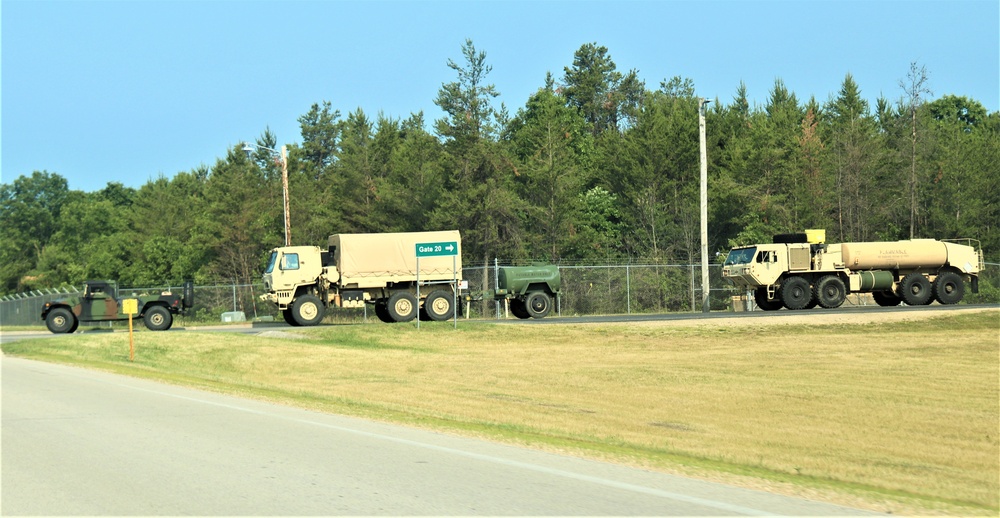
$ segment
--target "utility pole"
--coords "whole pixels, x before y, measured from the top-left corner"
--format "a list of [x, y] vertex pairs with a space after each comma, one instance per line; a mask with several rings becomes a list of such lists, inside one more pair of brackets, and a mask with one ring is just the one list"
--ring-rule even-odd
[[288, 171], [287, 166], [288, 162], [286, 145], [281, 146], [280, 154], [282, 173], [283, 199], [283, 205], [285, 232], [285, 246], [291, 246], [290, 214], [289, 207]]
[[699, 115], [700, 164], [700, 182], [701, 256], [702, 282], [702, 310], [704, 314], [710, 312], [710, 286], [708, 256], [707, 178], [707, 157], [706, 130], [704, 108], [710, 101], [700, 97], [698, 109]]
[[280, 160], [282, 176], [283, 200], [285, 246], [291, 246], [290, 214], [289, 207], [288, 165], [287, 145], [282, 145], [280, 151], [257, 144], [252, 144], [245, 142], [242, 149], [246, 154], [248, 160], [250, 160], [255, 149], [263, 149], [271, 152], [273, 157], [276, 161]]

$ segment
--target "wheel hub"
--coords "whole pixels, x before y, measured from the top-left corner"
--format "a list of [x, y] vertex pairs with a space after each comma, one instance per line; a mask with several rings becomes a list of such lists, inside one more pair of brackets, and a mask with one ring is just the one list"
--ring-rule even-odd
[[440, 315], [444, 314], [448, 311], [449, 307], [449, 301], [443, 298], [439, 298], [434, 300], [432, 304], [431, 309], [434, 313]]
[[402, 315], [408, 315], [412, 311], [412, 307], [411, 302], [405, 299], [400, 299], [402, 300], [397, 301], [394, 307], [397, 314]]

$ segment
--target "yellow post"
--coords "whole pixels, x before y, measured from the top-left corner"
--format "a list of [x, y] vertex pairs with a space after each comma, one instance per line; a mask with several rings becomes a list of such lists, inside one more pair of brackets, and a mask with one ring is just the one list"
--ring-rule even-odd
[[129, 336], [130, 354], [129, 358], [130, 362], [134, 362], [134, 351], [133, 328], [133, 324], [132, 315], [130, 312], [129, 317]]
[[129, 356], [130, 362], [134, 362], [134, 350], [133, 327], [133, 321], [132, 316], [138, 312], [138, 299], [124, 299], [122, 302], [122, 308], [123, 312], [128, 314], [129, 318], [129, 336], [130, 354]]

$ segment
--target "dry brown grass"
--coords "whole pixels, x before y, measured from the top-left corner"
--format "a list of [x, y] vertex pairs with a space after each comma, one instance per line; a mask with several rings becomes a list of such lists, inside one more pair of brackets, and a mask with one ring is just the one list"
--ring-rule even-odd
[[957, 311], [933, 318], [915, 313], [876, 321], [839, 323], [849, 312], [825, 312], [774, 320], [752, 320], [524, 326], [461, 323], [457, 332], [448, 325], [355, 325], [274, 331], [260, 335], [145, 333], [137, 341], [137, 363], [129, 366], [121, 334], [25, 341], [3, 347], [9, 353], [102, 366], [310, 407], [463, 432], [705, 476], [721, 472], [728, 481], [769, 481], [780, 488], [805, 487], [820, 497], [897, 513], [995, 514], [1000, 506], [1000, 310]]

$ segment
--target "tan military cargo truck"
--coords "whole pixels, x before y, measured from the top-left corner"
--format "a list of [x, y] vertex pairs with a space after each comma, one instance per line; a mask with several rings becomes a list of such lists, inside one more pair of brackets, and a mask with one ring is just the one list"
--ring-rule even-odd
[[[459, 230], [429, 232], [330, 235], [327, 250], [314, 246], [279, 247], [272, 250], [263, 278], [266, 293], [260, 299], [276, 304], [286, 322], [294, 326], [316, 325], [321, 321], [327, 308], [363, 308], [367, 304], [374, 306], [376, 317], [385, 322], [405, 322], [421, 316], [429, 320], [449, 320], [455, 313], [457, 302], [455, 281], [462, 280], [461, 241]], [[418, 248], [426, 245], [427, 253], [423, 255]]]
[[927, 305], [936, 300], [942, 304], [956, 304], [964, 297], [965, 281], [970, 283], [973, 292], [978, 294], [978, 276], [985, 264], [980, 242], [971, 239], [951, 240], [918, 239], [892, 242], [870, 242], [826, 244], [824, 230], [809, 230], [802, 234], [786, 234], [775, 236], [774, 243], [732, 248], [723, 266], [723, 277], [736, 287], [753, 291], [754, 302], [763, 310], [792, 309], [809, 309], [818, 305], [825, 308], [838, 308], [850, 293], [871, 293], [875, 302], [882, 306], [894, 306], [904, 302], [909, 305]]

